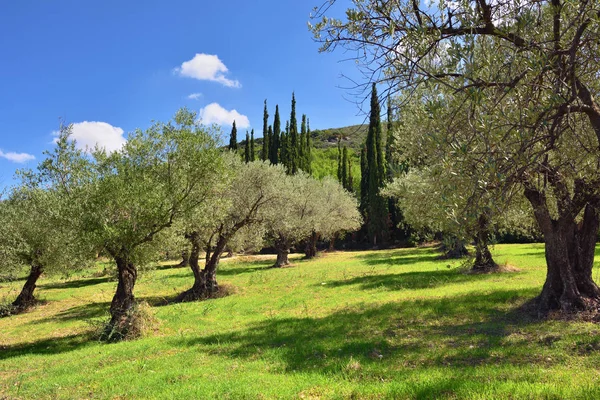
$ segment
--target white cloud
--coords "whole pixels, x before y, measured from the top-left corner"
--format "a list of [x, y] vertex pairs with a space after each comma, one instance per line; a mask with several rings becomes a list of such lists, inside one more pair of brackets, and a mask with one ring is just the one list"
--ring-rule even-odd
[[103, 148], [109, 153], [119, 150], [126, 142], [123, 129], [111, 125], [105, 122], [87, 121], [72, 124], [72, 133], [70, 137], [76, 141], [76, 147], [82, 150], [89, 151], [93, 150], [96, 145]]
[[187, 98], [193, 100], [197, 100], [203, 95], [200, 93], [193, 93], [189, 95], [188, 94]]
[[0, 157], [4, 158], [10, 161], [17, 163], [23, 163], [34, 160], [35, 156], [32, 155], [27, 153], [22, 153], [8, 152], [6, 153], [1, 150], [0, 151]]
[[241, 85], [239, 81], [226, 78], [225, 75], [229, 70], [217, 55], [210, 55], [202, 53], [197, 53], [191, 60], [183, 62], [181, 66], [175, 69], [175, 72], [182, 76], [201, 80], [205, 80], [217, 82], [229, 87], [239, 88]]
[[226, 125], [231, 126], [234, 120], [235, 120], [237, 128], [244, 129], [250, 127], [250, 123], [248, 117], [239, 113], [237, 110], [227, 110], [217, 103], [211, 103], [200, 110], [199, 116], [202, 123], [209, 125], [211, 124]]

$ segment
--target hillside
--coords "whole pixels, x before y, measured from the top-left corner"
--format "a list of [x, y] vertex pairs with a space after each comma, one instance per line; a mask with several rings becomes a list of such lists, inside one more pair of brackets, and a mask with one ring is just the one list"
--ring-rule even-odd
[[[314, 148], [323, 149], [337, 147], [338, 139], [341, 136], [341, 144], [353, 149], [358, 153], [360, 153], [360, 147], [364, 144], [368, 129], [368, 125], [364, 124], [362, 125], [353, 125], [344, 127], [315, 130], [311, 132], [311, 136]], [[384, 122], [382, 125], [382, 131], [384, 139], [385, 140], [387, 130]], [[262, 137], [260, 138], [256, 138], [255, 141], [257, 147], [262, 146]], [[239, 144], [241, 148], [246, 144], [244, 139]]]
[[[338, 146], [337, 145], [338, 138], [341, 137], [341, 144], [353, 149], [359, 153], [362, 145], [364, 144], [368, 129], [367, 123], [362, 125], [355, 125], [337, 128], [332, 128], [312, 131], [312, 135], [314, 146], [318, 148], [325, 148]], [[382, 123], [382, 130], [384, 141], [385, 139], [387, 130], [385, 123]]]

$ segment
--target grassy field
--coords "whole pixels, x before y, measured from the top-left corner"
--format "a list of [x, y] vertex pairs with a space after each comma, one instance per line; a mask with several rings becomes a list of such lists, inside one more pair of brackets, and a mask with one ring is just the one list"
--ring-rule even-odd
[[[271, 262], [248, 259], [224, 262], [219, 272], [220, 282], [237, 288], [233, 296], [197, 303], [163, 305], [163, 300], [191, 285], [191, 271], [161, 267], [142, 274], [136, 288], [137, 297], [152, 303], [160, 325], [156, 332], [141, 340], [106, 345], [89, 338], [93, 323], [106, 317], [115, 282], [105, 277], [67, 280], [47, 279], [40, 284], [38, 295], [47, 302], [29, 313], [0, 320], [0, 398], [174, 398], [272, 399], [366, 398], [573, 399], [600, 399], [600, 325], [582, 322], [538, 321], [521, 312], [521, 306], [540, 292], [544, 277], [544, 261], [542, 245], [497, 245], [494, 251], [498, 261], [516, 266], [520, 271], [490, 275], [463, 274], [458, 263], [437, 260], [435, 251], [427, 248], [368, 252], [331, 253], [312, 261], [295, 260], [292, 268], [276, 270], [266, 268]], [[0, 298], [9, 296], [22, 282], [0, 283]], [[600, 282], [600, 270], [596, 267], [594, 278]]]

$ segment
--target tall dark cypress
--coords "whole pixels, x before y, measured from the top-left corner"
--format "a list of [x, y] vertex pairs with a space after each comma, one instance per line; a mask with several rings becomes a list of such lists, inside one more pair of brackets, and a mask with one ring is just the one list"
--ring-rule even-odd
[[278, 105], [276, 105], [276, 109], [274, 119], [272, 134], [270, 144], [270, 156], [269, 158], [272, 164], [279, 164], [280, 133], [281, 135], [281, 125], [279, 112]]
[[352, 170], [352, 162], [351, 157], [348, 157], [347, 162], [347, 190], [352, 193], [354, 192], [354, 184]]
[[341, 175], [342, 183], [343, 187], [347, 189], [347, 191], [349, 186], [348, 179], [348, 150], [346, 146], [343, 147], [342, 156], [342, 171]]
[[268, 118], [269, 116], [267, 106], [267, 102], [266, 98], [264, 102], [263, 123], [263, 146], [262, 150], [261, 159], [264, 161], [269, 160], [270, 156], [269, 150], [271, 138], [268, 132]]
[[291, 174], [290, 153], [290, 149], [289, 126], [289, 121], [286, 121], [286, 127], [284, 132], [282, 132], [280, 142], [280, 163], [285, 166], [287, 174]]
[[237, 132], [236, 123], [234, 119], [230, 136], [230, 140], [228, 148], [231, 150], [237, 151], [238, 147], [237, 138]]
[[311, 140], [311, 136], [310, 123], [307, 117], [307, 124], [306, 145], [306, 149], [305, 153], [306, 161], [305, 166], [306, 164], [306, 171], [308, 174], [312, 174], [312, 164], [311, 145], [312, 147]]
[[[387, 165], [387, 172], [386, 181], [391, 182], [394, 178], [394, 174], [401, 172], [398, 167], [398, 166], [394, 161], [392, 155], [395, 148], [395, 138], [393, 132], [393, 118], [391, 97], [388, 97], [387, 106], [387, 131], [385, 152]], [[390, 219], [391, 231], [393, 235], [402, 235], [401, 231], [398, 226], [402, 218], [395, 199], [389, 197], [388, 202], [389, 213]]]
[[246, 131], [246, 138], [244, 148], [244, 161], [247, 163], [251, 162], [250, 161], [250, 139], [248, 131]]
[[361, 174], [360, 189], [360, 209], [364, 217], [366, 217], [367, 206], [368, 202], [368, 171], [367, 167], [366, 146], [363, 146], [361, 150], [360, 159]]
[[380, 114], [381, 111], [377, 94], [376, 84], [374, 82], [372, 90], [369, 128], [366, 141], [366, 175], [361, 178], [367, 179], [366, 185], [367, 195], [367, 203], [365, 208], [366, 214], [367, 232], [371, 241], [376, 244], [387, 239], [387, 219], [388, 213], [387, 208], [388, 204], [379, 192], [385, 183], [385, 168], [381, 142], [382, 131], [381, 127]]
[[308, 168], [306, 162], [307, 162], [306, 153], [306, 136], [307, 132], [306, 123], [306, 115], [303, 113], [301, 123], [301, 129], [299, 139], [299, 144], [298, 148], [299, 150], [298, 154], [299, 162], [299, 168], [306, 172]]
[[341, 137], [340, 135], [338, 138], [338, 146], [337, 144], [338, 152], [337, 175], [338, 180], [340, 184], [344, 185], [345, 183], [343, 179], [343, 174], [342, 170], [343, 170], [342, 158]]
[[298, 129], [296, 115], [296, 104], [295, 95], [296, 94], [292, 93], [292, 97], [291, 112], [288, 131], [288, 160], [289, 170], [291, 174], [297, 174], [299, 167], [299, 152]]
[[255, 161], [255, 146], [254, 133], [254, 129], [251, 130], [250, 143], [250, 161]]

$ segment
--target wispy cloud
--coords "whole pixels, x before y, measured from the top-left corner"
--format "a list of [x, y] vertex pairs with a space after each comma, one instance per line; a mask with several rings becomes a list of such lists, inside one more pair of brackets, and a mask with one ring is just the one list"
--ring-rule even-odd
[[200, 93], [193, 93], [189, 95], [188, 94], [187, 98], [193, 100], [198, 100], [201, 96], [202, 98], [202, 94]]
[[5, 152], [4, 153], [1, 149], [0, 152], [0, 157], [4, 158], [10, 161], [17, 163], [25, 163], [29, 161], [35, 160], [35, 156], [27, 153]]
[[233, 80], [226, 77], [225, 75], [229, 70], [217, 55], [211, 55], [202, 53], [198, 53], [190, 60], [183, 62], [180, 67], [175, 68], [175, 72], [184, 77], [195, 78], [193, 79], [213, 81], [220, 83], [228, 87], [239, 88], [241, 87], [241, 83], [237, 80]]
[[250, 123], [247, 116], [239, 113], [237, 110], [227, 110], [217, 103], [211, 103], [200, 110], [199, 116], [202, 123], [207, 124], [214, 124], [231, 126], [234, 120], [235, 120], [237, 127], [243, 129], [250, 127]]

